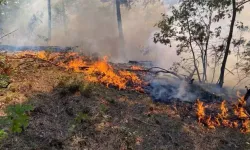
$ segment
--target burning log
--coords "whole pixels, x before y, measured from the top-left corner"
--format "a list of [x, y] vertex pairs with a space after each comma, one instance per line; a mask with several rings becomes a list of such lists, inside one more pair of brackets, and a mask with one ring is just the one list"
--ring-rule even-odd
[[31, 50], [34, 51], [49, 50], [53, 51], [54, 52], [67, 52], [73, 50], [79, 46], [72, 47], [68, 47], [52, 46], [21, 46], [5, 45], [0, 45], [0, 51], [2, 50], [10, 52], [21, 51]]

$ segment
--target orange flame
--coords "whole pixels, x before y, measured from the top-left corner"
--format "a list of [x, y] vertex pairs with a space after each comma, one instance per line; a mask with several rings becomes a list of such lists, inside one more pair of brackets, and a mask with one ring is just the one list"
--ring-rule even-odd
[[143, 70], [142, 67], [138, 66], [131, 66], [131, 69], [134, 70]]
[[[197, 100], [196, 105], [197, 106], [196, 113], [198, 120], [199, 123], [203, 123], [205, 125], [209, 128], [213, 129], [218, 126], [223, 125], [224, 127], [235, 128], [239, 128], [242, 133], [246, 133], [250, 132], [250, 125], [249, 118], [250, 116], [244, 106], [246, 106], [246, 102], [244, 99], [244, 97], [240, 96], [239, 92], [237, 92], [238, 98], [239, 96], [238, 103], [239, 104], [234, 104], [233, 110], [234, 114], [239, 120], [237, 120], [231, 121], [229, 117], [229, 111], [227, 107], [226, 106], [226, 102], [225, 100], [221, 103], [220, 108], [220, 113], [216, 114], [218, 115], [213, 117], [211, 115], [207, 116], [206, 117], [205, 110], [205, 109], [202, 102], [199, 100]], [[241, 122], [239, 121], [242, 120]]]
[[250, 132], [249, 121], [250, 120], [243, 120], [242, 123], [242, 128], [239, 130], [243, 133], [249, 133]]
[[81, 59], [73, 59], [75, 60], [71, 60], [68, 65], [67, 68], [68, 69], [72, 69], [76, 72], [82, 72], [80, 68], [86, 66], [86, 62], [85, 62]]
[[[63, 55], [64, 57], [59, 59], [55, 64], [68, 70], [72, 69], [75, 72], [80, 72], [86, 74], [85, 79], [91, 82], [97, 82], [104, 83], [108, 87], [111, 85], [118, 87], [120, 89], [126, 89], [128, 85], [134, 86], [133, 87], [133, 89], [138, 91], [142, 91], [144, 90], [140, 87], [143, 83], [138, 76], [134, 73], [129, 72], [120, 70], [121, 71], [115, 71], [115, 69], [108, 63], [108, 59], [106, 56], [101, 60], [92, 63], [89, 66], [83, 57], [74, 52], [70, 52]], [[25, 51], [18, 54], [18, 56], [20, 56], [24, 57], [28, 55], [32, 55], [30, 56], [35, 57], [48, 61], [53, 61], [60, 56], [60, 53], [51, 53], [47, 54], [46, 51], [35, 52], [29, 51]], [[69, 59], [72, 60], [67, 63], [66, 63]]]
[[203, 101], [202, 103], [198, 98], [196, 105], [197, 106], [196, 110], [196, 114], [198, 118], [198, 122], [201, 123], [202, 119], [206, 118], [205, 117], [205, 109], [203, 105]]
[[37, 52], [36, 56], [41, 59], [46, 60], [48, 59], [46, 55], [46, 52], [44, 51], [40, 51], [38, 52]]
[[225, 100], [221, 103], [220, 107], [221, 113], [218, 114], [218, 118], [223, 119], [227, 117], [228, 115], [228, 108], [226, 106], [226, 101]]
[[109, 85], [113, 85], [118, 87], [120, 89], [126, 89], [128, 83], [130, 82], [134, 85], [141, 85], [142, 83], [142, 82], [136, 74], [126, 71], [119, 71], [116, 73], [111, 65], [109, 65], [107, 61], [107, 57], [104, 57], [103, 60], [100, 60], [96, 62], [89, 66], [89, 68], [85, 71], [83, 72], [87, 75], [86, 79], [89, 81], [96, 82], [100, 82], [106, 84], [107, 87], [109, 87]]
[[248, 118], [249, 117], [247, 112], [246, 111], [243, 107], [240, 107], [236, 105], [234, 111], [234, 113], [238, 118], [243, 119]]

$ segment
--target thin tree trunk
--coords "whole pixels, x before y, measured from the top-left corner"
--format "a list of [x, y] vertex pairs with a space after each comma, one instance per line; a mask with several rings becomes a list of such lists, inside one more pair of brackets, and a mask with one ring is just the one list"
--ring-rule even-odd
[[229, 54], [231, 41], [232, 39], [234, 28], [234, 26], [236, 18], [236, 0], [232, 0], [232, 4], [233, 10], [232, 18], [230, 28], [229, 35], [227, 41], [227, 46], [226, 46], [224, 58], [222, 63], [220, 77], [219, 76], [219, 81], [218, 85], [221, 87], [223, 87], [224, 81], [224, 77], [225, 71], [227, 60]]
[[65, 5], [65, 0], [62, 0], [62, 14], [63, 12], [62, 16], [63, 14], [63, 18], [64, 30], [66, 36], [67, 34], [67, 27], [66, 18]]
[[116, 13], [117, 17], [118, 29], [119, 34], [120, 48], [120, 55], [122, 56], [124, 53], [124, 38], [122, 24], [121, 12], [120, 7], [121, 5], [120, 0], [116, 0]]
[[194, 51], [192, 44], [191, 33], [190, 32], [189, 21], [187, 18], [187, 23], [189, 34], [189, 43], [193, 57], [194, 66], [197, 73], [198, 79], [200, 83], [201, 81], [200, 75], [196, 61], [196, 59]]
[[52, 29], [51, 20], [51, 0], [48, 0], [48, 40], [50, 43], [51, 39], [51, 27]]
[[217, 64], [217, 50], [215, 56], [215, 61], [213, 71], [212, 79], [211, 83], [213, 83], [215, 75], [216, 68]]
[[207, 38], [205, 48], [204, 61], [205, 61], [203, 65], [204, 65], [203, 68], [204, 69], [203, 78], [206, 82], [207, 80], [207, 64], [208, 66], [207, 56], [208, 46], [210, 38], [210, 31], [212, 20], [212, 18], [213, 10], [210, 10], [209, 21], [209, 23], [207, 29]]

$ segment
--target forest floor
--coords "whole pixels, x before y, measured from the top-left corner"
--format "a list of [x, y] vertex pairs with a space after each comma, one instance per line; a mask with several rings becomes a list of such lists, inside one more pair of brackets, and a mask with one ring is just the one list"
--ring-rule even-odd
[[[195, 109], [193, 105], [189, 103], [179, 102], [171, 104], [154, 103], [148, 95], [134, 91], [124, 90], [119, 90], [115, 88], [108, 88], [104, 85], [96, 83], [92, 84], [85, 82], [82, 74], [69, 72], [46, 62], [35, 59], [25, 58], [9, 60], [12, 70], [10, 76], [11, 83], [5, 88], [0, 88], [0, 113], [4, 116], [3, 108], [11, 104], [20, 103], [33, 105], [34, 110], [29, 113], [30, 120], [27, 128], [21, 133], [10, 133], [7, 138], [0, 141], [0, 149], [19, 150], [42, 150], [53, 149], [80, 150], [84, 149], [103, 150], [126, 150], [130, 149], [149, 150], [172, 150], [176, 149], [185, 150], [221, 150], [250, 149], [250, 135], [242, 133], [237, 129], [219, 127], [215, 129], [210, 129], [198, 123], [195, 113]], [[81, 90], [80, 86], [84, 85], [88, 86], [87, 90]]]

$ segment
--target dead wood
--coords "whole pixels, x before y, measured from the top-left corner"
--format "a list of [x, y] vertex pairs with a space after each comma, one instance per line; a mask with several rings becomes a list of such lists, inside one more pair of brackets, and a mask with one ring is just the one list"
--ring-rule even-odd
[[[128, 71], [133, 71], [144, 72], [148, 72], [156, 74], [162, 73], [171, 74], [180, 79], [181, 80], [185, 79], [176, 73], [168, 70], [167, 70], [163, 68], [157, 67], [151, 67], [153, 68], [145, 69], [134, 70], [132, 69], [125, 69]], [[152, 69], [160, 69], [156, 71], [155, 71]]]

